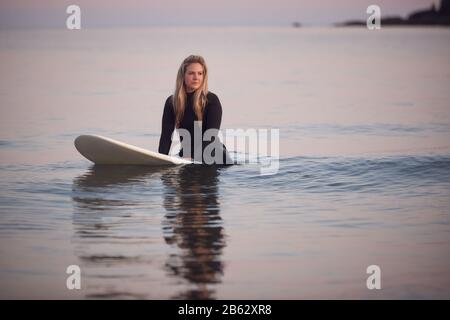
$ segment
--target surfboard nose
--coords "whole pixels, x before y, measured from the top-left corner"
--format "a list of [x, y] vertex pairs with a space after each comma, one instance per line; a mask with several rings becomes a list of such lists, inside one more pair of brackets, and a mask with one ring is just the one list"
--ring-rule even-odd
[[75, 148], [81, 153], [81, 150], [79, 149], [83, 149], [83, 145], [84, 145], [91, 140], [92, 136], [90, 135], [79, 135], [74, 141]]
[[92, 157], [92, 153], [95, 152], [96, 147], [94, 142], [96, 138], [94, 135], [79, 135], [74, 141], [75, 148], [77, 149], [79, 153], [89, 160], [93, 162], [94, 162], [94, 158]]

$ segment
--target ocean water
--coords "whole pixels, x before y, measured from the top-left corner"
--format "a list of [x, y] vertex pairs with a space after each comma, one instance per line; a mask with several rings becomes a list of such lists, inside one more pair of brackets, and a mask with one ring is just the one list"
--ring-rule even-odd
[[[0, 239], [0, 298], [89, 299], [406, 299], [450, 299], [450, 29], [433, 28], [385, 28], [375, 32], [357, 28], [132, 28], [128, 29], [36, 30], [0, 30]], [[100, 134], [156, 151], [158, 143], [163, 103], [172, 90], [179, 62], [190, 53], [203, 54], [209, 66], [209, 88], [219, 96], [223, 106], [222, 129], [280, 129], [279, 170], [272, 175], [261, 175], [261, 164], [245, 161], [230, 167], [192, 165], [162, 168], [94, 166], [75, 151], [73, 140], [82, 133]], [[81, 290], [69, 290], [66, 285], [69, 265], [79, 265], [81, 272]], [[376, 264], [381, 270], [381, 290], [367, 289], [368, 267]], [[228, 149], [245, 158], [246, 150], [227, 144]]]

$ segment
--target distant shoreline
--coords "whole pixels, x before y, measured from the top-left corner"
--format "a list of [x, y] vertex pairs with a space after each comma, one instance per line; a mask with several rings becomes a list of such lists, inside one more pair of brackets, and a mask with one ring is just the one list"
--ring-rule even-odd
[[[381, 25], [384, 26], [439, 26], [450, 27], [450, 0], [442, 0], [438, 11], [433, 3], [430, 9], [426, 10], [422, 10], [411, 13], [407, 18], [403, 18], [400, 16], [389, 16], [381, 19]], [[340, 23], [336, 23], [333, 25], [339, 27], [354, 26], [366, 26], [366, 21], [356, 20], [351, 20]]]

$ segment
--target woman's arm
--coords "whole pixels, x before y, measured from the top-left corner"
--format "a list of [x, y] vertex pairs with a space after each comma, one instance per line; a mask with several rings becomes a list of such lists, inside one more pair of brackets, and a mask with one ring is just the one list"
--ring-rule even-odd
[[208, 96], [208, 104], [207, 113], [205, 118], [206, 118], [205, 130], [211, 129], [215, 129], [220, 130], [220, 128], [222, 117], [222, 107], [219, 99], [215, 94], [211, 93]]
[[[213, 128], [213, 131], [208, 133], [206, 137], [203, 137], [203, 162], [210, 164], [212, 159], [205, 160], [205, 156], [209, 157], [210, 156], [215, 158], [215, 149], [211, 151], [211, 155], [205, 154], [205, 149], [208, 145], [213, 144], [214, 148], [222, 148], [225, 153], [225, 149], [221, 143], [217, 135], [220, 129], [222, 117], [222, 107], [219, 99], [214, 93], [208, 93], [208, 104], [205, 116], [205, 120], [204, 127], [205, 132]], [[222, 164], [225, 162], [215, 162], [218, 164]], [[221, 145], [217, 145], [218, 142]], [[218, 161], [218, 159], [214, 159]]]
[[175, 118], [172, 101], [172, 97], [169, 97], [166, 101], [164, 108], [162, 120], [162, 127], [160, 139], [159, 144], [158, 152], [164, 154], [169, 154], [171, 143], [172, 134], [174, 130], [175, 122]]

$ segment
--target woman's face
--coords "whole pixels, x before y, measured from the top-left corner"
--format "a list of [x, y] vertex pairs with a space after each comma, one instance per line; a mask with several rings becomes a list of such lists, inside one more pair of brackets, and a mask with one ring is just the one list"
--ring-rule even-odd
[[194, 92], [196, 90], [200, 88], [203, 82], [204, 73], [202, 65], [199, 63], [192, 63], [187, 66], [184, 79], [185, 86], [188, 93]]

